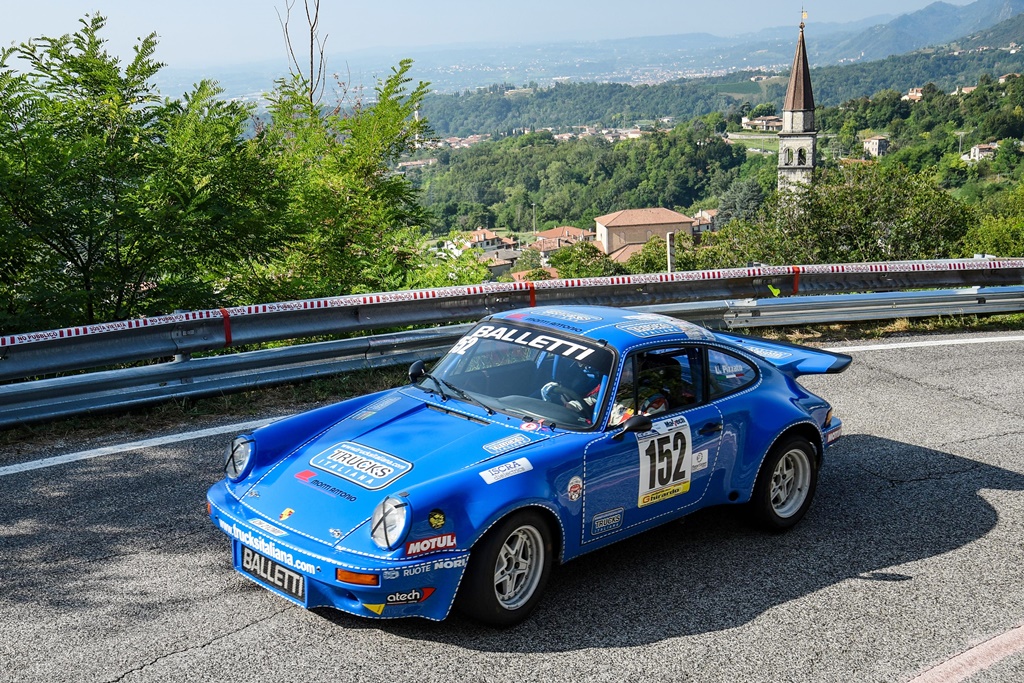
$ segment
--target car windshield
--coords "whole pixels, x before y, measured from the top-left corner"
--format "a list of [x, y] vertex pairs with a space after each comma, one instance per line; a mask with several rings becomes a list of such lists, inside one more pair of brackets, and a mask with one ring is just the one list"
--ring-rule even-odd
[[424, 389], [469, 400], [492, 410], [571, 429], [589, 429], [596, 420], [603, 402], [614, 357], [610, 350], [598, 343], [502, 321], [479, 325], [455, 344], [449, 352], [419, 384]]

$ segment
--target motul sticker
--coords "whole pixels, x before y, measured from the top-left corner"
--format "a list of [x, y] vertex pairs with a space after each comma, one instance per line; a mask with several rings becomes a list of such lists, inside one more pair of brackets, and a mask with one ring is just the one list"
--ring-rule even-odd
[[455, 533], [449, 533], [408, 542], [405, 549], [406, 556], [414, 556], [436, 551], [448, 549], [454, 549], [457, 545]]

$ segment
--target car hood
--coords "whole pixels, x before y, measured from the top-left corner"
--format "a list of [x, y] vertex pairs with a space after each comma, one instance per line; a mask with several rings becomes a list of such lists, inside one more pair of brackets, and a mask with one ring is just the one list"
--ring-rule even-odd
[[535, 424], [499, 414], [489, 419], [475, 414], [475, 409], [452, 398], [443, 403], [432, 395], [414, 396], [419, 390], [396, 390], [335, 424], [297, 449], [255, 482], [242, 499], [244, 505], [287, 533], [292, 532], [332, 545], [345, 538], [370, 518], [375, 507], [388, 494], [404, 491], [419, 483], [492, 460], [551, 437], [555, 434], [546, 428], [534, 429]]

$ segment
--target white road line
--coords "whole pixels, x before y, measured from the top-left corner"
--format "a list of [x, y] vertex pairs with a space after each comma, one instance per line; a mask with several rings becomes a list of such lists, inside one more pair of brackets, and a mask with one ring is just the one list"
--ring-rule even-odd
[[[266, 424], [280, 418], [268, 418], [260, 420], [197, 431], [170, 435], [121, 445], [117, 445], [42, 459], [0, 468], [0, 477], [14, 474], [102, 456], [164, 445], [177, 442], [197, 439], [229, 433], [246, 431]], [[838, 347], [828, 347], [827, 350], [844, 353], [893, 349], [1004, 342], [1024, 341], [1024, 336], [1010, 336], [960, 340], [945, 340]]]
[[908, 683], [958, 683], [1010, 656], [1024, 649], [1024, 626], [1020, 626], [992, 638], [928, 670], [913, 679]]
[[0, 467], [0, 477], [108, 455], [155, 447], [178, 442], [198, 439], [230, 433], [242, 432], [259, 427], [279, 419], [275, 417], [195, 431], [170, 435], [124, 444], [109, 446], [2, 467]]
[[826, 350], [845, 353], [850, 352], [871, 351], [880, 350], [945, 346], [991, 343], [1024, 341], [1024, 336], [1012, 336], [1008, 337], [987, 337], [975, 339], [953, 340], [937, 340], [917, 342], [912, 342], [841, 347], [827, 347]]

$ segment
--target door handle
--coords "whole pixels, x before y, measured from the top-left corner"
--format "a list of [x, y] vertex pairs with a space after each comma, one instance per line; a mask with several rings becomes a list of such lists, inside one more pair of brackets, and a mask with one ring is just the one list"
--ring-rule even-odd
[[699, 429], [699, 434], [704, 435], [708, 435], [723, 431], [724, 423], [716, 422], [709, 422]]

